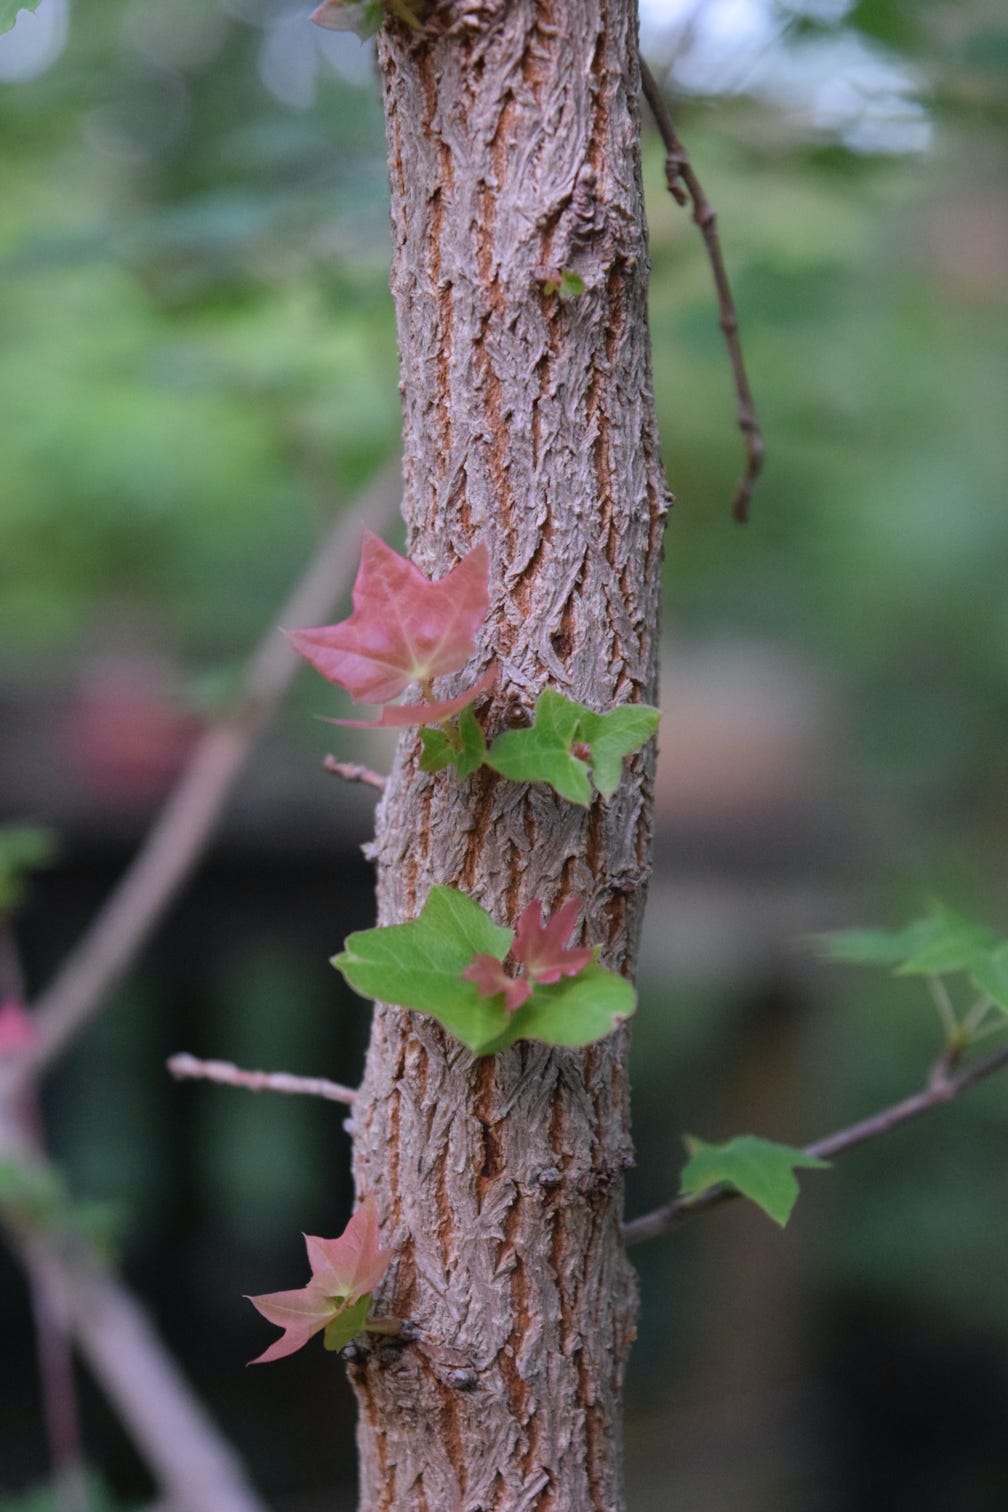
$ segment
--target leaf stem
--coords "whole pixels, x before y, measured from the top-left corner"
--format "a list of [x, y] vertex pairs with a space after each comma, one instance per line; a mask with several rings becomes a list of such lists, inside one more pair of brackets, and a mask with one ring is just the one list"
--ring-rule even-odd
[[929, 976], [926, 981], [941, 1022], [946, 1040], [950, 1045], [960, 1041], [962, 1032], [950, 996], [943, 980], [937, 976]]
[[1008, 1028], [1008, 1018], [999, 1016], [998, 1019], [974, 1031], [971, 1035], [970, 1043], [975, 1044], [1002, 1032]]
[[441, 730], [449, 744], [455, 752], [462, 752], [464, 744], [461, 734], [458, 717], [450, 719], [440, 722], [438, 726]]
[[392, 1337], [403, 1335], [403, 1320], [389, 1316], [379, 1316], [366, 1319], [364, 1326], [366, 1332]]
[[966, 1014], [962, 1022], [962, 1032], [972, 1043], [977, 1037], [977, 1033], [994, 1004], [990, 998], [984, 995], [979, 997]]

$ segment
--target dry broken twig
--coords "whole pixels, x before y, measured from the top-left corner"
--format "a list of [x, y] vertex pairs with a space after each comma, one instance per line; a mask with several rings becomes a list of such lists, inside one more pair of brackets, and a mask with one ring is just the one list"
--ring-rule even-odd
[[763, 464], [765, 447], [745, 366], [739, 334], [739, 323], [723, 258], [717, 227], [717, 217], [694, 170], [688, 153], [677, 133], [661, 91], [645, 59], [640, 57], [642, 89], [666, 150], [665, 167], [667, 188], [679, 205], [692, 204], [694, 221], [703, 236], [718, 298], [721, 328], [724, 334], [732, 370], [737, 402], [737, 422], [744, 440], [747, 465], [733, 496], [732, 514], [741, 524], [748, 520], [752, 495]]

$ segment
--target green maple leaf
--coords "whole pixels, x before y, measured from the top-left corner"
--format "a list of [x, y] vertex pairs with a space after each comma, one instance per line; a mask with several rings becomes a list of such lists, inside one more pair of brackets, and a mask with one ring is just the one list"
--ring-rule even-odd
[[720, 1145], [707, 1144], [695, 1138], [687, 1139], [690, 1157], [682, 1172], [681, 1191], [687, 1195], [696, 1195], [725, 1182], [759, 1206], [781, 1226], [786, 1224], [799, 1194], [799, 1187], [794, 1172], [800, 1168], [827, 1168], [828, 1162], [809, 1155], [801, 1149], [780, 1144], [745, 1134]]
[[615, 708], [604, 714], [598, 714], [579, 705], [582, 711], [576, 738], [588, 744], [591, 754], [592, 778], [595, 786], [605, 799], [611, 797], [619, 783], [624, 758], [645, 744], [656, 731], [660, 716], [657, 709], [647, 705], [634, 704]]
[[40, 0], [0, 0], [0, 35], [9, 31], [14, 27], [20, 11], [35, 12]]
[[418, 919], [407, 923], [356, 932], [346, 939], [343, 952], [331, 960], [352, 988], [364, 996], [434, 1016], [475, 1053], [480, 1054], [508, 1029], [508, 1016], [500, 1000], [483, 998], [474, 983], [463, 979], [462, 973], [479, 953], [502, 960], [511, 943], [511, 932], [498, 926], [475, 901], [451, 888], [433, 885]]
[[961, 916], [937, 901], [925, 915], [897, 931], [877, 929], [855, 929], [818, 936], [816, 942], [827, 957], [843, 963], [890, 966], [899, 975], [939, 975], [966, 970], [989, 955], [996, 942], [991, 931]]
[[493, 742], [485, 758], [487, 764], [511, 780], [525, 782], [544, 781], [570, 801], [587, 807], [593, 794], [589, 773], [602, 797], [609, 798], [619, 784], [624, 757], [647, 742], [657, 727], [660, 711], [646, 705], [627, 705], [599, 714], [551, 689], [545, 689], [537, 700], [534, 723], [526, 729], [507, 731]]
[[340, 1351], [364, 1330], [367, 1317], [372, 1305], [372, 1297], [367, 1293], [354, 1304], [346, 1306], [325, 1326], [323, 1334], [324, 1348], [328, 1351]]
[[422, 771], [436, 772], [448, 766], [455, 766], [460, 780], [468, 777], [483, 764], [487, 748], [483, 732], [470, 706], [462, 711], [456, 724], [459, 744], [454, 744], [444, 730], [437, 726], [423, 727], [421, 731], [422, 753], [419, 765]]
[[969, 969], [977, 959], [987, 955], [996, 942], [991, 931], [961, 916], [942, 904], [936, 902], [925, 917], [911, 924], [903, 933], [905, 955], [896, 968], [899, 975], [940, 975]]
[[1008, 941], [997, 946], [973, 962], [969, 974], [971, 983], [999, 1009], [1008, 1015]]
[[630, 982], [600, 965], [596, 959], [580, 970], [578, 974], [549, 985], [536, 985], [530, 997], [512, 1016], [506, 1043], [527, 1039], [573, 1048], [582, 1047], [606, 1036], [619, 1023], [633, 1015], [636, 1005], [635, 992]]

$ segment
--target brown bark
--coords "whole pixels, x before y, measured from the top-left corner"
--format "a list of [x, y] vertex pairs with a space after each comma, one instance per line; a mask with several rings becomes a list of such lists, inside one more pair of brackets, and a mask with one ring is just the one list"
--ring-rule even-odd
[[[660, 542], [666, 499], [655, 438], [645, 306], [647, 259], [639, 168], [635, 3], [631, 0], [448, 0], [421, 38], [388, 24], [378, 44], [387, 116], [394, 248], [392, 277], [401, 353], [409, 553], [436, 577], [481, 539], [491, 550], [491, 609], [476, 670], [495, 654], [504, 671], [484, 721], [490, 737], [530, 707], [546, 683], [596, 708], [655, 698]], [[377, 1005], [365, 1076], [354, 1114], [357, 1188], [377, 1195], [385, 1240], [397, 1253], [379, 1308], [416, 1322], [420, 1343], [375, 1349], [351, 1369], [360, 1405], [361, 1507], [367, 1511], [621, 1508], [621, 1386], [636, 1313], [635, 1282], [619, 1239], [624, 1169], [631, 1160], [625, 1032], [577, 1054], [528, 1043], [477, 1061], [424, 1017]], [[418, 739], [404, 735], [377, 818], [379, 922], [415, 917], [433, 882], [460, 887], [509, 926], [529, 900], [583, 899], [586, 940], [602, 943], [606, 964], [632, 974], [650, 863], [652, 755], [633, 759], [613, 800], [577, 809], [543, 787], [513, 785], [484, 770], [460, 784], [453, 773], [421, 774]], [[553, 269], [578, 273], [586, 291], [566, 302], [543, 288]]]

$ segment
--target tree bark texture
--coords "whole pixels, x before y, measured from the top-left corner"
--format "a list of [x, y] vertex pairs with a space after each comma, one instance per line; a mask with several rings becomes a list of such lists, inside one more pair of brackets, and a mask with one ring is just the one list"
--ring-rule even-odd
[[[436, 578], [481, 540], [491, 551], [491, 612], [467, 681], [494, 655], [503, 669], [491, 701], [477, 709], [489, 737], [526, 717], [546, 684], [597, 709], [655, 697], [661, 535], [667, 500], [655, 438], [646, 314], [647, 249], [640, 180], [636, 0], [444, 0], [420, 36], [389, 22], [378, 39], [388, 130], [393, 242], [392, 284], [400, 340], [409, 554]], [[621, 1509], [621, 1388], [636, 1319], [636, 1285], [620, 1241], [624, 1168], [631, 1162], [625, 1031], [579, 1053], [528, 1043], [476, 1060], [426, 1017], [378, 1005], [355, 1119], [355, 1181], [378, 1199], [385, 1244], [397, 1253], [377, 1306], [418, 1326], [419, 1342], [372, 1349], [351, 1367], [358, 1405], [363, 1512]], [[527, 902], [583, 901], [583, 939], [602, 945], [605, 964], [632, 974], [650, 864], [653, 752], [628, 760], [618, 793], [581, 810], [541, 786], [514, 785], [484, 769], [465, 781], [418, 771], [419, 739], [403, 735], [376, 824], [379, 923], [414, 918], [434, 882], [460, 888], [511, 928]], [[567, 268], [585, 284], [570, 300], [547, 291], [551, 275]]]

